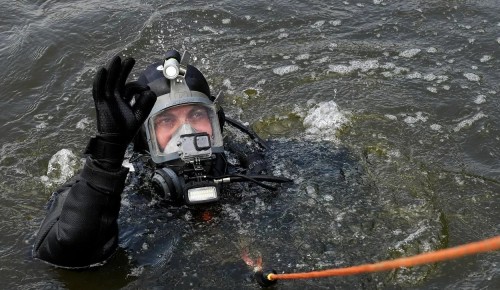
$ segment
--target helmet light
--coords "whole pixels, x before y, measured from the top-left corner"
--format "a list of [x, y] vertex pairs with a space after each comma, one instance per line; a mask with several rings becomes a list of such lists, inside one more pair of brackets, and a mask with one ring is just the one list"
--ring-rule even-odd
[[180, 71], [179, 62], [174, 58], [168, 58], [170, 59], [166, 59], [163, 66], [163, 73], [166, 78], [170, 80], [172, 80], [176, 79], [179, 75]]

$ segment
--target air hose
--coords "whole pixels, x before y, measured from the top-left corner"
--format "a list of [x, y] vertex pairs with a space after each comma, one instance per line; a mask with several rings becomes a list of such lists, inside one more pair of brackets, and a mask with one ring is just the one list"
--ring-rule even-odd
[[283, 183], [292, 182], [292, 180], [287, 178], [267, 175], [248, 175], [250, 176], [239, 174], [232, 174], [228, 175], [224, 175], [218, 177], [208, 176], [205, 177], [212, 179], [217, 183], [221, 183], [244, 182], [251, 182], [264, 188], [273, 191], [277, 190], [277, 188], [266, 184], [260, 181], [276, 183]]

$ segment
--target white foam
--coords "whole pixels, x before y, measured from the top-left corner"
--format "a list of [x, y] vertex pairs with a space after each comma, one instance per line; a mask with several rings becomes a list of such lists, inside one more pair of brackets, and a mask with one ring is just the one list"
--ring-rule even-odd
[[397, 120], [397, 117], [394, 115], [388, 114], [383, 115], [390, 120]]
[[318, 64], [327, 62], [329, 59], [328, 55], [327, 57], [326, 55], [325, 57], [315, 60], [312, 61], [312, 63]]
[[294, 72], [300, 69], [299, 68], [297, 65], [287, 65], [289, 66], [284, 66], [275, 68], [273, 69], [273, 73], [274, 73], [281, 76], [287, 74]]
[[222, 22], [224, 24], [228, 24], [232, 21], [229, 19], [223, 19]]
[[349, 66], [343, 65], [329, 65], [329, 71], [330, 71], [341, 74], [347, 74], [352, 72], [356, 70], [361, 70], [362, 72], [366, 72], [370, 70], [378, 69], [380, 66], [378, 62], [378, 60], [372, 59], [373, 60], [358, 61], [360, 60], [349, 61], [350, 65]]
[[434, 74], [430, 73], [431, 74], [428, 74], [423, 77], [424, 79], [424, 80], [428, 81], [432, 81], [436, 79], [437, 78]]
[[493, 58], [489, 55], [484, 55], [480, 60], [480, 62], [486, 62], [492, 59]]
[[306, 53], [304, 54], [302, 54], [295, 57], [296, 60], [306, 60], [310, 58], [310, 54]]
[[358, 69], [364, 72], [375, 69], [379, 68], [379, 65], [378, 60], [368, 60], [364, 61], [350, 61], [351, 66], [356, 69]]
[[42, 182], [48, 187], [55, 185], [60, 185], [66, 181], [70, 178], [81, 168], [82, 162], [71, 150], [67, 149], [61, 149], [52, 156], [48, 164], [47, 175], [41, 177]]
[[380, 4], [384, 1], [382, 0], [373, 0], [373, 3], [376, 5]]
[[384, 69], [392, 69], [396, 68], [396, 65], [393, 63], [389, 62], [387, 63], [380, 66], [380, 67]]
[[234, 89], [232, 85], [230, 80], [228, 79], [224, 79], [223, 82], [223, 86], [224, 86], [229, 89], [232, 90]]
[[215, 29], [211, 27], [207, 26], [205, 26], [200, 30], [202, 31], [206, 31], [210, 32], [214, 34], [219, 34], [219, 32]]
[[252, 65], [248, 64], [243, 66], [248, 69], [258, 69], [256, 70], [262, 69], [262, 66], [260, 65]]
[[480, 79], [481, 78], [477, 75], [473, 73], [466, 73], [462, 74], [470, 81], [473, 81], [478, 82]]
[[433, 47], [429, 47], [427, 50], [428, 53], [436, 53], [437, 51], [437, 49]]
[[281, 39], [286, 38], [290, 35], [287, 33], [281, 33], [278, 35], [278, 39]]
[[424, 233], [428, 228], [426, 225], [422, 226], [422, 223], [419, 223], [420, 228], [419, 228], [413, 233], [412, 233], [402, 241], [398, 242], [395, 246], [396, 249], [398, 249], [405, 245], [406, 245], [413, 241]]
[[417, 112], [415, 117], [411, 116], [407, 116], [404, 120], [404, 122], [410, 125], [412, 125], [420, 121], [422, 122], [426, 122], [428, 118], [424, 116], [422, 112]]
[[427, 87], [426, 89], [431, 92], [433, 93], [437, 93], [437, 88], [433, 87]]
[[88, 125], [92, 123], [91, 119], [87, 117], [85, 117], [76, 124], [76, 128], [79, 129], [85, 129], [87, 126]]
[[38, 124], [36, 126], [37, 129], [43, 129], [47, 127], [47, 122], [43, 121]]
[[415, 57], [414, 56], [421, 52], [421, 49], [415, 48], [413, 49], [409, 49], [404, 51], [399, 54], [399, 56], [407, 58]]
[[472, 117], [464, 120], [459, 123], [454, 129], [455, 132], [457, 132], [466, 127], [470, 126], [475, 122], [487, 116], [484, 113], [480, 112], [479, 112]]
[[340, 111], [338, 105], [333, 101], [319, 103], [309, 110], [303, 122], [303, 124], [309, 137], [319, 137], [323, 140], [333, 141], [337, 141], [335, 135], [338, 129], [348, 122], [348, 119], [344, 113]]
[[341, 20], [332, 20], [328, 22], [330, 23], [329, 24], [333, 26], [340, 26], [341, 24]]
[[474, 101], [474, 103], [478, 104], [482, 104], [482, 103], [486, 102], [486, 96], [484, 95], [478, 95]]
[[448, 80], [449, 77], [445, 75], [439, 75], [437, 76], [438, 80], [435, 82], [440, 83]]
[[329, 71], [330, 71], [341, 74], [346, 74], [350, 73], [355, 70], [352, 67], [344, 65], [329, 65]]
[[430, 128], [435, 131], [440, 131], [442, 127], [441, 125], [437, 124], [434, 124], [430, 125]]
[[406, 78], [409, 79], [418, 79], [422, 78], [422, 74], [419, 72], [414, 72], [412, 73], [407, 75]]
[[310, 27], [315, 28], [319, 28], [323, 26], [325, 22], [324, 20], [321, 20], [316, 22]]

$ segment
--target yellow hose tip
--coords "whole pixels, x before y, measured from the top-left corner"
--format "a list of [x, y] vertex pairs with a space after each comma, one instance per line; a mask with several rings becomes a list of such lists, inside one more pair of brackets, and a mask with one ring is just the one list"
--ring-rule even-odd
[[259, 271], [254, 274], [254, 277], [257, 282], [261, 287], [266, 288], [271, 286], [277, 283], [277, 280], [273, 278], [276, 273], [273, 269], [272, 271], [268, 272], [270, 274], [264, 274], [264, 271]]

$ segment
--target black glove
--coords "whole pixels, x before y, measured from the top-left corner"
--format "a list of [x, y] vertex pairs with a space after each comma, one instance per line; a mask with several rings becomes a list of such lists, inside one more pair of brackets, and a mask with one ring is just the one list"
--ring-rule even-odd
[[[125, 152], [127, 147], [134, 137], [140, 127], [148, 116], [156, 100], [156, 95], [148, 87], [135, 82], [125, 83], [135, 63], [134, 58], [127, 58], [123, 62], [119, 56], [115, 56], [111, 61], [107, 68], [101, 68], [97, 73], [94, 80], [92, 92], [96, 110], [97, 124], [98, 135], [90, 140], [85, 153], [90, 155], [96, 161], [105, 169], [112, 170], [117, 170], [121, 168]], [[135, 101], [132, 106], [130, 102], [135, 95]]]

